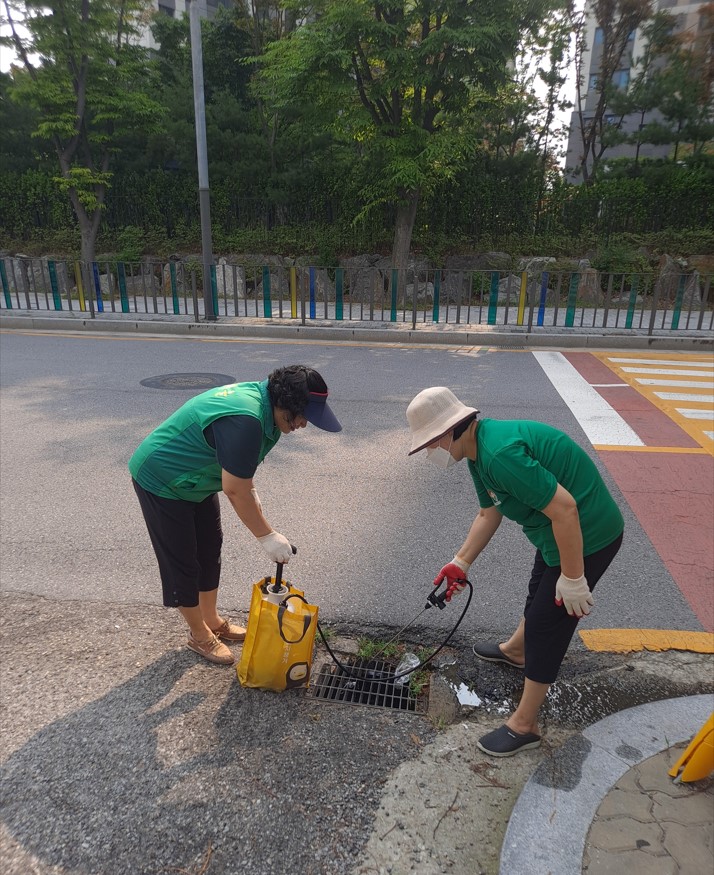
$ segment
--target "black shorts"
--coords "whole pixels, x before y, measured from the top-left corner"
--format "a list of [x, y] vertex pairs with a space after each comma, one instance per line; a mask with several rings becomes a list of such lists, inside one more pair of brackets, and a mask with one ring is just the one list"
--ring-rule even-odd
[[[578, 617], [569, 615], [564, 606], [555, 605], [555, 587], [561, 572], [560, 566], [547, 566], [541, 553], [537, 551], [529, 585], [529, 591], [524, 612], [525, 620], [525, 677], [539, 683], [552, 683], [556, 678], [566, 652], [578, 623]], [[584, 573], [591, 591], [613, 560], [622, 543], [622, 534], [608, 546], [584, 558]]]
[[163, 604], [168, 607], [196, 607], [199, 603], [199, 592], [215, 590], [219, 584], [221, 565], [221, 551], [223, 538], [218, 494], [211, 495], [199, 503], [160, 497], [143, 489], [136, 481], [132, 480], [158, 562], [163, 590]]

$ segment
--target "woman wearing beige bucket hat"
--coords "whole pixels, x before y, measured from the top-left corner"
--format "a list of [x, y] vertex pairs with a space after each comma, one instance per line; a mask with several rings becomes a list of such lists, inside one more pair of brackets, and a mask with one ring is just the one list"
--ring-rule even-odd
[[556, 676], [580, 618], [589, 614], [594, 604], [592, 590], [620, 548], [625, 522], [590, 456], [566, 434], [546, 424], [529, 420], [478, 420], [478, 409], [464, 405], [447, 387], [432, 387], [419, 392], [406, 409], [412, 440], [409, 456], [425, 449], [429, 461], [444, 469], [466, 458], [481, 508], [456, 556], [440, 570], [433, 584], [447, 583], [447, 599], [464, 586], [471, 565], [493, 537], [504, 516], [519, 523], [536, 550], [522, 621], [508, 640], [502, 643], [474, 644], [473, 653], [480, 658], [525, 670], [525, 683], [519, 705], [503, 726], [478, 740], [479, 749], [494, 756], [511, 756], [519, 751], [540, 746], [537, 715]]

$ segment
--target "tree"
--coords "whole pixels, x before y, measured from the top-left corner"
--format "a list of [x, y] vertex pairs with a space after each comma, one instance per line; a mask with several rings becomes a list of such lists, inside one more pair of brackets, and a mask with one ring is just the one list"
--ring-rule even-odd
[[[285, 38], [266, 47], [259, 90], [262, 99], [280, 112], [297, 105], [311, 107], [313, 120], [331, 133], [336, 141], [351, 145], [355, 158], [353, 173], [360, 178], [361, 218], [382, 204], [395, 205], [396, 211], [392, 256], [393, 267], [406, 268], [419, 197], [453, 174], [477, 148], [476, 131], [480, 117], [499, 86], [509, 78], [508, 64], [515, 56], [522, 31], [535, 26], [555, 3], [551, 0], [320, 0], [312, 5], [310, 20]], [[297, 19], [304, 16], [299, 4], [291, 4]]]
[[[619, 87], [614, 78], [624, 65], [628, 72], [632, 64], [631, 52], [635, 30], [653, 15], [653, 0], [593, 0], [590, 11], [598, 27], [601, 44], [600, 62], [594, 83], [586, 82], [583, 64], [588, 49], [587, 40], [588, 11], [576, 12], [572, 4], [570, 12], [573, 32], [577, 43], [575, 64], [576, 78], [576, 104], [579, 129], [582, 141], [582, 150], [577, 168], [587, 186], [593, 183], [600, 163], [607, 148], [615, 142], [617, 137], [613, 132], [619, 130], [619, 123], [612, 127], [606, 118], [610, 104]], [[588, 101], [590, 107], [586, 113], [586, 96], [591, 87], [595, 93], [595, 101]]]
[[[14, 68], [13, 97], [35, 108], [39, 119], [34, 135], [51, 143], [61, 170], [56, 182], [69, 198], [80, 228], [82, 261], [92, 262], [103, 208], [112, 177], [112, 159], [120, 138], [136, 128], [152, 129], [161, 113], [161, 107], [148, 97], [145, 87], [148, 71], [144, 52], [134, 42], [141, 17], [146, 17], [150, 8], [149, 0], [27, 0], [23, 3], [3, 0], [12, 42], [23, 69]], [[21, 21], [28, 34], [22, 37], [18, 26]]]

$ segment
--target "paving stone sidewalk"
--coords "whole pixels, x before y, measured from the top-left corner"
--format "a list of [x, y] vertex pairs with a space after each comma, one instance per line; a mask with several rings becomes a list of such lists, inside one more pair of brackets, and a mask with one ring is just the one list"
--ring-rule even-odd
[[630, 875], [696, 875], [714, 870], [714, 778], [688, 783], [675, 783], [667, 773], [687, 746], [684, 742], [645, 760], [628, 770], [602, 801], [589, 831], [583, 861], [583, 872], [589, 875], [614, 875], [626, 872]]

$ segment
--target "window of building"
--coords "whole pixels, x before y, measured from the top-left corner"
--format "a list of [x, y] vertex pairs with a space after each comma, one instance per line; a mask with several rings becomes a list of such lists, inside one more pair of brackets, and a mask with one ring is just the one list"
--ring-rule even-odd
[[629, 69], [617, 71], [612, 77], [612, 81], [616, 88], [625, 89], [629, 85], [630, 77], [630, 73]]
[[597, 74], [591, 74], [589, 78], [589, 90], [596, 90], [598, 86], [598, 78]]
[[594, 38], [594, 45], [597, 46], [603, 44], [604, 35], [602, 27], [597, 27], [595, 31]]
[[175, 14], [174, 8], [158, 3], [158, 10], [160, 14], [163, 14], [173, 18]]

